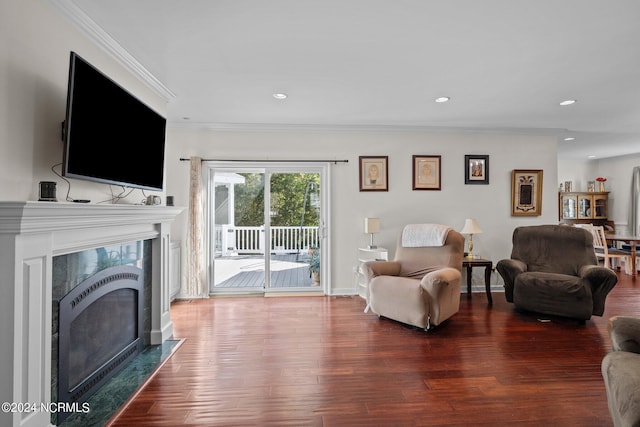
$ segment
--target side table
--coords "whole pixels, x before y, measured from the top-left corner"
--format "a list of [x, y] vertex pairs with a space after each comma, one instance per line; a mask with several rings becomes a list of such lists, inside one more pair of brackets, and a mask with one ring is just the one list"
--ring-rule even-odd
[[367, 284], [362, 269], [364, 264], [369, 261], [373, 261], [377, 260], [384, 261], [388, 261], [388, 252], [386, 248], [378, 247], [374, 248], [358, 248], [358, 255], [357, 278], [358, 293], [366, 302], [366, 306], [364, 310], [365, 314], [369, 309], [369, 302], [367, 298]]
[[492, 260], [481, 258], [469, 258], [465, 257], [463, 260], [463, 268], [466, 268], [467, 282], [467, 298], [471, 298], [471, 292], [472, 270], [475, 267], [485, 267], [485, 284], [486, 292], [489, 304], [492, 304], [492, 299], [490, 285], [491, 274], [493, 266]]

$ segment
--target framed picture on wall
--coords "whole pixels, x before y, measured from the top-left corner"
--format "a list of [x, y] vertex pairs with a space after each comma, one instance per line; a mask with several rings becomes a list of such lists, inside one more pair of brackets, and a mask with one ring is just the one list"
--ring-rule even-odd
[[465, 155], [465, 184], [489, 184], [489, 155]]
[[542, 211], [542, 194], [543, 170], [512, 170], [512, 216], [540, 216]]
[[413, 190], [441, 190], [441, 156], [437, 155], [413, 155]]
[[360, 191], [388, 191], [388, 156], [359, 156], [359, 187]]

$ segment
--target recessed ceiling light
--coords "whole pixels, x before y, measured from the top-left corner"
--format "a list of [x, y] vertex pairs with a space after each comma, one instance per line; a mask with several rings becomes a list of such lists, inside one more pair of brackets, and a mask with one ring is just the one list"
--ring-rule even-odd
[[589, 159], [593, 159], [597, 157], [594, 155], [589, 155], [587, 156]]
[[574, 104], [577, 102], [575, 99], [569, 99], [560, 102], [559, 105], [564, 106], [566, 106]]
[[566, 137], [565, 136], [564, 141], [570, 142], [571, 141], [575, 141], [576, 138], [574, 137]]
[[441, 103], [448, 102], [450, 99], [450, 97], [449, 97], [443, 96], [445, 97], [439, 97], [435, 99], [436, 104], [437, 103]]
[[275, 99], [282, 100], [286, 99], [289, 96], [285, 93], [274, 93], [273, 96]]

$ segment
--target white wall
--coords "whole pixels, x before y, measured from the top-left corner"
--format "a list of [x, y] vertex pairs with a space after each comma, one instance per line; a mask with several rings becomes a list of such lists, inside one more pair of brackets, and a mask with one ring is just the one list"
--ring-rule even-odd
[[[485, 233], [474, 236], [474, 253], [497, 261], [510, 255], [512, 230], [517, 226], [557, 222], [557, 178], [556, 141], [554, 137], [476, 133], [365, 133], [311, 132], [301, 133], [200, 131], [171, 128], [168, 133], [167, 168], [168, 179], [166, 193], [175, 196], [176, 205], [187, 206], [189, 163], [178, 161], [193, 155], [215, 159], [302, 159], [347, 159], [349, 163], [332, 165], [332, 269], [331, 280], [333, 293], [348, 293], [354, 290], [353, 273], [357, 248], [368, 244], [368, 236], [363, 233], [363, 217], [374, 216], [381, 218], [381, 232], [375, 236], [376, 244], [389, 248], [393, 257], [396, 239], [404, 224], [427, 222], [448, 224], [458, 230], [462, 228], [465, 218], [475, 217]], [[542, 217], [511, 217], [511, 173], [512, 169], [544, 169]], [[358, 158], [362, 155], [389, 155], [389, 192], [360, 192], [358, 182]], [[412, 159], [414, 155], [442, 155], [442, 191], [412, 191]], [[464, 185], [464, 158], [464, 154], [489, 154], [490, 185]], [[172, 237], [185, 241], [186, 215], [181, 215], [173, 226]]]
[[[1, 0], [0, 5], [0, 200], [38, 200], [38, 181], [57, 181], [57, 200], [64, 200], [67, 190], [67, 184], [50, 171], [52, 166], [62, 162], [63, 146], [61, 139], [61, 123], [65, 117], [69, 56], [69, 52], [73, 50], [131, 92], [162, 114], [166, 114], [166, 102], [104, 52], [91, 42], [45, 0]], [[72, 180], [72, 197], [78, 199], [89, 199], [96, 202], [108, 199], [111, 194], [109, 185], [91, 183], [79, 180]], [[143, 195], [137, 190], [130, 200], [134, 203], [139, 203]], [[114, 126], [117, 126], [117, 111], [114, 111]], [[102, 147], [95, 147], [98, 156]], [[119, 191], [119, 187], [114, 187], [114, 191]]]
[[597, 175], [594, 175], [596, 161], [568, 161], [558, 160], [558, 182], [555, 190], [559, 190], [560, 183], [564, 185], [566, 181], [572, 182], [572, 191], [588, 191], [588, 181], [594, 181]]

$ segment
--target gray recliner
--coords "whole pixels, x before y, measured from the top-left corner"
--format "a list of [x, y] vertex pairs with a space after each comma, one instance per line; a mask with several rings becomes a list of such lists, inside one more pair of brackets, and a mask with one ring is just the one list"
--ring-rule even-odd
[[[367, 282], [367, 300], [373, 312], [381, 316], [424, 329], [438, 325], [459, 311], [462, 262], [464, 251], [464, 236], [449, 227], [436, 224], [413, 224], [405, 227], [398, 241], [394, 261], [370, 261], [365, 264], [365, 274]], [[434, 243], [427, 242], [423, 243], [413, 242], [404, 238], [412, 232], [416, 232], [414, 237], [423, 232], [428, 235], [430, 230], [447, 231], [442, 234], [442, 241]]]
[[640, 319], [626, 316], [618, 316], [610, 319], [608, 328], [612, 343], [612, 351], [603, 358], [601, 368], [606, 390], [609, 410], [615, 427], [640, 426]]
[[506, 299], [520, 309], [550, 315], [568, 317], [584, 321], [590, 319], [592, 315], [603, 316], [606, 297], [617, 282], [617, 275], [609, 269], [598, 266], [593, 244], [593, 238], [590, 232], [580, 228], [563, 225], [518, 226], [513, 233], [511, 258], [502, 260], [497, 263], [496, 268], [504, 281]]

